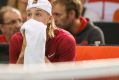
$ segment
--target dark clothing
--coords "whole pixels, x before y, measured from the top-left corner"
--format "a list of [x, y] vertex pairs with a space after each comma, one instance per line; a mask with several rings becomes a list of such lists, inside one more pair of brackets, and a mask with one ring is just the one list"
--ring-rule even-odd
[[85, 45], [94, 45], [95, 43], [95, 41], [100, 41], [101, 46], [102, 45], [105, 45], [104, 36], [102, 30], [98, 27], [97, 27], [90, 22], [88, 22], [83, 30], [76, 34], [75, 39], [76, 37], [76, 41], [78, 44]]

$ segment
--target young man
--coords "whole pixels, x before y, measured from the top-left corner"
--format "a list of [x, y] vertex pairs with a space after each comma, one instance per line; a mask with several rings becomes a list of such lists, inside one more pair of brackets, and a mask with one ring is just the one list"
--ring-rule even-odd
[[53, 14], [55, 21], [55, 22], [57, 26], [62, 28], [72, 33], [74, 36], [77, 42], [77, 44], [86, 45], [91, 45], [95, 44], [96, 41], [100, 42], [99, 43], [104, 45], [105, 44], [103, 32], [99, 28], [92, 24], [89, 20], [84, 18], [80, 16], [81, 14], [82, 6], [80, 1], [78, 0], [55, 0], [52, 2], [53, 8]]
[[2, 34], [0, 36], [0, 42], [3, 43], [9, 43], [11, 36], [15, 33], [19, 31], [22, 24], [22, 19], [20, 11], [14, 8], [7, 6], [5, 7], [3, 7], [0, 11], [0, 27]]
[[[42, 22], [43, 24], [47, 26], [46, 35], [47, 33], [46, 40], [46, 45], [45, 49], [46, 47], [45, 54], [46, 58], [51, 62], [60, 62], [73, 61], [75, 58], [75, 49], [76, 43], [74, 38], [71, 34], [64, 30], [56, 27], [54, 23], [54, 19], [52, 18], [51, 9], [52, 9], [51, 5], [48, 1], [48, 0], [30, 0], [28, 1], [32, 1], [28, 3], [27, 10], [27, 16], [28, 22], [29, 20], [30, 19], [34, 19], [38, 24], [38, 22]], [[26, 49], [25, 45], [28, 46], [29, 44], [26, 45], [27, 42], [25, 40], [22, 34], [19, 32], [20, 33], [16, 33], [11, 39], [10, 44], [10, 63], [22, 63], [20, 64], [24, 63], [24, 54], [25, 56], [24, 50]], [[37, 37], [42, 37], [42, 34], [41, 34]], [[29, 26], [34, 28], [37, 26]], [[34, 51], [34, 55], [36, 52], [37, 51]], [[35, 23], [29, 22], [33, 24], [35, 24]], [[40, 49], [38, 48], [34, 50]], [[40, 25], [39, 25], [39, 26], [43, 27]], [[31, 46], [34, 47], [36, 46]], [[39, 58], [40, 60], [40, 55]], [[32, 40], [31, 41], [32, 43]]]

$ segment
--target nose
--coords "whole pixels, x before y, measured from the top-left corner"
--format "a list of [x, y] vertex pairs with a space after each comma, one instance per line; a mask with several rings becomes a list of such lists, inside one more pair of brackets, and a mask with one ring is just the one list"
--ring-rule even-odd
[[35, 19], [36, 17], [35, 13], [34, 15], [33, 13], [30, 18], [31, 19]]
[[30, 15], [32, 16], [29, 18], [34, 19], [34, 15]]

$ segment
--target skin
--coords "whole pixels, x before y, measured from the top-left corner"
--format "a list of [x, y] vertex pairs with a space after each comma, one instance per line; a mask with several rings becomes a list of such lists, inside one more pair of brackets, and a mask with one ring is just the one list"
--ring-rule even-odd
[[54, 6], [53, 9], [53, 16], [55, 20], [55, 24], [59, 27], [68, 29], [66, 28], [69, 28], [66, 26], [70, 25], [71, 21], [70, 22], [70, 18], [66, 13], [65, 6], [61, 4], [58, 4]]
[[45, 24], [47, 24], [51, 17], [51, 16], [48, 15], [48, 13], [41, 9], [36, 8], [32, 8], [28, 10], [27, 11], [27, 20], [31, 19], [31, 18], [44, 23]]
[[[43, 24], [47, 24], [51, 18], [50, 14], [49, 16], [48, 13], [41, 9], [36, 8], [32, 8], [28, 10], [27, 11], [27, 20], [31, 19], [35, 19], [35, 20], [45, 23]], [[23, 34], [23, 43], [21, 52], [17, 61], [17, 64], [23, 64], [24, 60], [23, 62], [24, 58], [24, 53], [26, 45], [26, 41], [25, 34]], [[46, 64], [48, 62], [50, 62], [45, 56], [45, 60]]]
[[75, 19], [75, 15], [76, 15], [74, 10], [71, 10], [68, 14], [66, 11], [66, 7], [63, 5], [59, 3], [55, 4], [53, 7], [53, 11], [52, 11], [55, 22], [55, 23], [57, 26], [62, 28], [72, 33], [73, 34], [75, 34], [76, 30], [78, 29], [80, 24], [80, 20], [76, 18]]
[[3, 34], [4, 34], [7, 40], [8, 43], [11, 37], [14, 33], [18, 32], [22, 24], [22, 18], [20, 13], [16, 12], [9, 11], [5, 13], [3, 17], [4, 21], [4, 24], [3, 24], [1, 29]]

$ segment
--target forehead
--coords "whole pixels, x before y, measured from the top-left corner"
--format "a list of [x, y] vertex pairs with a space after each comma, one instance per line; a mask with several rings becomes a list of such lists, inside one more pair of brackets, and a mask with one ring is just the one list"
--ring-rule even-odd
[[4, 14], [3, 18], [5, 19], [18, 18], [18, 17], [21, 18], [21, 14], [20, 14], [16, 12], [11, 11], [8, 11]]
[[53, 11], [62, 12], [66, 12], [66, 10], [65, 5], [58, 3], [53, 6]]
[[4, 22], [8, 22], [12, 20], [19, 20], [17, 19], [22, 20], [22, 16], [21, 15], [14, 12], [6, 12], [3, 17]]
[[45, 12], [45, 11], [39, 8], [34, 7], [29, 9], [28, 8], [27, 12], [37, 12], [35, 11]]

